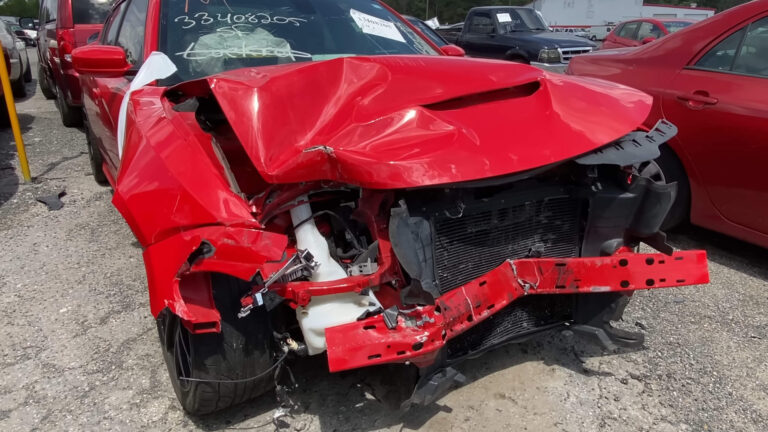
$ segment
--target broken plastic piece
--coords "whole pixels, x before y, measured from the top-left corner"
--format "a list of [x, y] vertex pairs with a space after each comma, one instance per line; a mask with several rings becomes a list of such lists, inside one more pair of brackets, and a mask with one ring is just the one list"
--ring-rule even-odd
[[393, 330], [397, 327], [397, 323], [398, 317], [399, 312], [397, 306], [392, 306], [384, 311], [383, 316], [385, 324], [389, 330]]
[[612, 145], [595, 151], [574, 161], [580, 164], [585, 165], [592, 165], [605, 164], [623, 166], [630, 166], [655, 159], [660, 156], [659, 146], [677, 135], [678, 128], [662, 118], [650, 132], [633, 132], [622, 138]]
[[126, 117], [128, 104], [132, 92], [157, 80], [167, 78], [176, 72], [177, 68], [170, 58], [163, 53], [155, 51], [151, 53], [136, 74], [124, 96], [120, 106], [118, 118], [118, 129], [117, 133], [118, 147], [118, 155], [122, 158], [125, 135]]
[[62, 190], [62, 191], [56, 194], [52, 195], [48, 195], [37, 197], [36, 200], [46, 205], [49, 211], [55, 211], [59, 210], [63, 208], [64, 204], [61, 200], [62, 197], [66, 196], [66, 191]]
[[403, 403], [401, 409], [407, 409], [414, 405], [420, 405], [425, 406], [434, 402], [447, 393], [453, 387], [465, 384], [467, 380], [466, 377], [452, 367], [448, 367], [440, 370], [418, 384], [413, 394], [409, 400]]
[[374, 274], [378, 269], [378, 264], [368, 259], [366, 262], [358, 264], [354, 264], [350, 266], [347, 270], [349, 276], [367, 275]]

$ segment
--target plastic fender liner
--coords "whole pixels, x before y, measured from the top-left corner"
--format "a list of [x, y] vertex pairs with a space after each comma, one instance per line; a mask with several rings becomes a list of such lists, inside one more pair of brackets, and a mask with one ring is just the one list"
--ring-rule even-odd
[[[162, 310], [167, 308], [182, 319], [191, 332], [195, 325], [209, 325], [214, 321], [218, 326], [219, 316], [212, 302], [206, 304], [205, 299], [208, 295], [197, 292], [181, 293], [181, 287], [197, 290], [205, 286], [198, 283], [180, 284], [180, 280], [196, 273], [223, 273], [248, 281], [269, 262], [277, 262], [282, 259], [288, 240], [286, 236], [269, 232], [250, 229], [218, 226], [209, 226], [182, 232], [148, 247], [144, 252], [144, 260], [147, 274], [151, 313], [155, 318]], [[205, 253], [199, 253], [203, 244], [211, 245]]]
[[613, 292], [631, 292], [637, 290], [704, 284], [709, 282], [706, 252], [702, 250], [677, 252], [672, 255], [621, 253], [608, 257], [519, 259], [508, 261], [485, 275], [451, 291], [438, 298], [436, 306], [425, 306], [400, 314], [396, 328], [390, 331], [381, 315], [356, 322], [326, 329], [329, 369], [333, 372], [378, 364], [410, 361], [421, 368], [432, 364], [446, 342], [482, 322], [519, 298], [531, 295], [581, 294]]

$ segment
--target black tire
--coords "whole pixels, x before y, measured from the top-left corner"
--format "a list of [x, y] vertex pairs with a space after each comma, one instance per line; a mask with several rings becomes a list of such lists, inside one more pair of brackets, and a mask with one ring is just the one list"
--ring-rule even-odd
[[158, 319], [157, 323], [166, 363], [175, 392], [184, 410], [193, 415], [202, 415], [212, 413], [252, 399], [270, 390], [274, 382], [273, 373], [267, 373], [259, 379], [236, 383], [224, 383], [187, 381], [182, 378], [218, 380], [234, 380], [250, 378], [263, 374], [273, 366], [273, 353], [271, 347], [271, 330], [267, 313], [260, 309], [241, 319], [236, 316], [240, 306], [240, 298], [250, 289], [246, 283], [228, 276], [213, 274], [211, 278], [214, 299], [221, 316], [221, 333], [192, 334], [184, 327], [176, 316], [166, 311]]
[[[676, 182], [678, 186], [676, 199], [665, 220], [662, 225], [662, 230], [670, 230], [689, 221], [691, 197], [690, 184], [687, 175], [683, 166], [679, 159], [672, 149], [665, 144], [660, 147], [661, 155], [654, 161], [660, 170], [666, 183], [672, 183]], [[658, 182], [660, 179], [651, 177]]]
[[37, 77], [39, 86], [43, 95], [46, 99], [51, 100], [56, 98], [56, 93], [52, 90], [50, 86], [47, 78], [44, 72], [42, 65], [38, 65], [38, 72]]
[[12, 91], [14, 98], [22, 98], [27, 96], [26, 85], [22, 76], [21, 75], [17, 81], [11, 83]]
[[63, 124], [67, 127], [79, 127], [83, 125], [82, 108], [73, 106], [67, 103], [62, 90], [58, 88], [57, 95], [57, 103]]
[[94, 138], [85, 114], [83, 114], [84, 120], [84, 124], [86, 135], [86, 143], [93, 175], [96, 183], [102, 186], [110, 186], [109, 182], [103, 170], [103, 156], [97, 145], [95, 145]]
[[27, 67], [24, 72], [23, 79], [25, 83], [28, 83], [32, 81], [31, 63], [27, 63]]

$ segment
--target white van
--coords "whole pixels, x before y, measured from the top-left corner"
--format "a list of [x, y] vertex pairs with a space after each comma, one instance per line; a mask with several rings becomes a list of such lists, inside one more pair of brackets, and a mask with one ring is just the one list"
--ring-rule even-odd
[[593, 26], [587, 30], [588, 38], [593, 41], [604, 40], [610, 32], [614, 29], [615, 25], [604, 25], [602, 26]]

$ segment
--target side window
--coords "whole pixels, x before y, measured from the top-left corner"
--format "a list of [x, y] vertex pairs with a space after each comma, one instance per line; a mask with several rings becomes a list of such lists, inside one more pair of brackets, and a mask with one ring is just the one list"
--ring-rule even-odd
[[733, 70], [734, 72], [768, 77], [768, 16], [750, 25], [734, 63]]
[[101, 44], [114, 45], [117, 43], [117, 35], [125, 8], [125, 3], [122, 3], [115, 9], [108, 19], [102, 31], [102, 37]]
[[730, 71], [732, 67], [738, 48], [746, 32], [746, 29], [741, 29], [728, 37], [715, 46], [698, 61], [695, 66], [696, 68], [720, 71]]
[[40, 9], [39, 18], [41, 25], [48, 23], [57, 19], [58, 0], [44, 0], [41, 4]]
[[41, 24], [45, 24], [48, 20], [49, 13], [47, 7], [49, 0], [43, 0], [40, 5], [39, 16], [39, 20]]
[[145, 28], [146, 18], [148, 6], [148, 0], [131, 0], [125, 8], [124, 17], [118, 33], [116, 45], [121, 47], [125, 50], [127, 61], [133, 65], [140, 65], [143, 61], [143, 51]]
[[640, 22], [631, 22], [625, 24], [618, 33], [618, 36], [624, 38], [629, 39], [633, 39], [640, 24]]
[[494, 24], [490, 14], [482, 13], [478, 13], [472, 16], [469, 26], [469, 32], [477, 34], [492, 34], [494, 31]]
[[636, 39], [640, 41], [646, 38], [650, 37], [657, 38], [661, 38], [663, 34], [660, 28], [654, 24], [649, 22], [642, 22], [639, 29]]
[[59, 2], [58, 0], [48, 0], [48, 13], [49, 15], [47, 20], [45, 21], [48, 22], [53, 21], [57, 19], [58, 6]]

